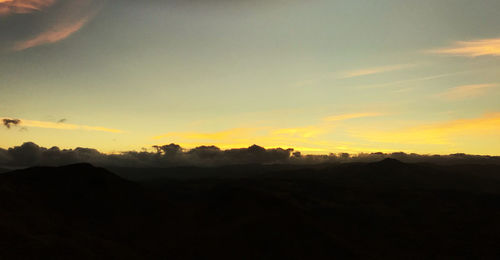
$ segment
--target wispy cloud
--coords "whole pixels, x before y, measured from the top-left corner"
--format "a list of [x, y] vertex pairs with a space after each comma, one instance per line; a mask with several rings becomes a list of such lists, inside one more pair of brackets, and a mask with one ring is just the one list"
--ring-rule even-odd
[[15, 14], [23, 14], [30, 13], [38, 11], [41, 11], [46, 8], [49, 7], [55, 3], [55, 0], [0, 0], [0, 16]]
[[373, 88], [380, 88], [393, 86], [408, 83], [418, 82], [425, 81], [429, 81], [433, 80], [452, 76], [460, 74], [472, 72], [470, 71], [462, 71], [460, 72], [455, 72], [442, 74], [432, 75], [424, 77], [410, 79], [395, 81], [377, 84], [365, 85], [360, 86], [358, 87], [364, 89]]
[[272, 135], [281, 136], [287, 136], [292, 137], [292, 136], [304, 138], [310, 138], [315, 137], [328, 131], [328, 128], [324, 126], [317, 125], [314, 125], [310, 126], [291, 128], [283, 128], [272, 130], [271, 133]]
[[65, 39], [81, 29], [89, 20], [91, 16], [87, 16], [78, 21], [74, 23], [68, 24], [57, 24], [55, 27], [48, 31], [43, 32], [31, 39], [24, 41], [16, 43], [13, 50], [17, 51], [21, 51], [27, 49], [40, 45], [54, 43]]
[[398, 65], [382, 66], [378, 67], [368, 68], [357, 70], [346, 71], [341, 73], [340, 74], [340, 78], [351, 78], [370, 75], [383, 73], [400, 70], [409, 68], [414, 66], [416, 65], [410, 64], [400, 64]]
[[[51, 44], [64, 40], [82, 29], [97, 13], [101, 8], [105, 1], [101, 0], [67, 0], [63, 1], [57, 0], [0, 0], [0, 16], [7, 16], [5, 21], [18, 21], [19, 26], [21, 31], [26, 32], [20, 39], [18, 35], [8, 42], [10, 51], [21, 51], [42, 45]], [[35, 17], [34, 12], [39, 12]]]
[[49, 129], [70, 130], [78, 130], [93, 131], [97, 131], [115, 133], [123, 133], [123, 131], [121, 130], [96, 126], [79, 125], [56, 122], [39, 121], [31, 120], [20, 119], [4, 118], [0, 118], [4, 123], [7, 120], [16, 120], [17, 125], [24, 127], [45, 128]]
[[488, 90], [498, 86], [497, 84], [476, 84], [474, 85], [467, 85], [451, 88], [443, 92], [436, 95], [437, 97], [442, 98], [449, 100], [460, 100], [468, 98], [477, 97], [486, 94]]
[[327, 117], [326, 117], [322, 120], [329, 122], [337, 121], [341, 121], [351, 119], [361, 118], [370, 117], [382, 116], [383, 115], [382, 113], [374, 112], [366, 112], [364, 113], [353, 113], [347, 114], [335, 115]]
[[452, 46], [445, 48], [429, 51], [432, 53], [449, 55], [458, 56], [472, 57], [485, 56], [500, 56], [500, 38], [493, 38], [491, 39], [484, 39], [472, 41], [461, 41], [457, 42]]
[[395, 71], [401, 70], [417, 66], [414, 64], [397, 64], [399, 65], [380, 66], [378, 67], [366, 68], [354, 70], [338, 71], [319, 74], [312, 78], [304, 80], [298, 82], [293, 86], [304, 86], [318, 83], [319, 82], [329, 80], [338, 80], [347, 79], [365, 76]]

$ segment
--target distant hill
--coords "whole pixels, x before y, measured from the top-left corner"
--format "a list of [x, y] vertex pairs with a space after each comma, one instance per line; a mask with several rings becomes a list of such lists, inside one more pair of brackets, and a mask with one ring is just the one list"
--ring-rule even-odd
[[272, 178], [326, 180], [343, 185], [369, 185], [405, 187], [416, 188], [416, 187], [427, 188], [471, 190], [479, 190], [496, 192], [500, 186], [500, 165], [470, 165], [466, 164], [460, 165], [439, 165], [419, 163], [404, 163], [395, 159], [385, 159], [379, 162], [361, 163], [303, 165], [238, 165], [214, 167], [183, 167], [161, 168], [111, 168], [115, 173], [128, 180], [153, 184], [160, 184], [165, 181], [178, 180], [188, 180], [217, 179], [222, 180], [239, 179]]
[[37, 167], [0, 174], [0, 259], [208, 259], [400, 259], [404, 258], [495, 259], [500, 256], [498, 245], [500, 241], [500, 172], [497, 166], [482, 165], [438, 166], [427, 164], [408, 164], [395, 160], [387, 159], [379, 162], [305, 166], [287, 165], [253, 165], [206, 168], [187, 167], [160, 169], [144, 169], [120, 168], [120, 175], [88, 164], [80, 164], [61, 167]]

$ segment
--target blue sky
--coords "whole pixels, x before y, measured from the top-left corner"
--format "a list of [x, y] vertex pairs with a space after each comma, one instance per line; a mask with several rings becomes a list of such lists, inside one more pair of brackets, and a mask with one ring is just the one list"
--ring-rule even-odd
[[500, 17], [500, 1], [433, 0], [415, 1], [278, 1], [170, 0], [160, 1], [26, 0], [0, 0], [0, 117], [22, 119], [18, 127], [0, 129], [0, 146], [9, 147], [30, 140], [45, 146], [56, 145], [62, 147], [91, 146], [107, 153], [173, 142], [189, 147], [211, 143], [223, 147], [241, 147], [255, 143], [268, 147], [294, 147], [307, 153], [390, 151], [429, 153], [453, 153], [500, 154], [500, 98]]

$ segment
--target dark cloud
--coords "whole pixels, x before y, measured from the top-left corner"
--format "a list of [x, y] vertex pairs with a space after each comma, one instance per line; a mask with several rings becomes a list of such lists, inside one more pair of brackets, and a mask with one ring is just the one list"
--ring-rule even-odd
[[8, 149], [7, 152], [12, 160], [12, 165], [35, 165], [39, 163], [43, 159], [42, 154], [44, 150], [36, 144], [31, 142], [27, 142], [20, 146]]
[[59, 123], [63, 123], [67, 122], [67, 119], [65, 118], [63, 118], [57, 121]]
[[11, 126], [16, 126], [20, 124], [21, 122], [21, 120], [17, 119], [3, 119], [3, 125], [8, 128], [9, 128], [10, 130]]
[[255, 145], [245, 148], [222, 150], [215, 146], [202, 146], [191, 149], [184, 149], [176, 144], [172, 144], [160, 146], [154, 146], [155, 151], [129, 151], [118, 154], [104, 154], [95, 149], [88, 148], [62, 149], [55, 147], [49, 148], [41, 147], [34, 143], [28, 142], [21, 145], [7, 149], [0, 149], [0, 166], [13, 167], [22, 167], [40, 165], [54, 166], [85, 162], [104, 167], [162, 167], [185, 166], [201, 166], [205, 167], [227, 165], [246, 164], [329, 164], [355, 162], [368, 162], [377, 161], [387, 158], [397, 159], [404, 162], [421, 163], [452, 164], [500, 164], [500, 156], [485, 156], [461, 154], [441, 155], [429, 155], [409, 154], [400, 152], [396, 153], [364, 153], [352, 155], [346, 153], [322, 155], [303, 155], [299, 152], [289, 149], [276, 148], [268, 149]]
[[237, 149], [232, 149], [226, 150], [222, 152], [227, 161], [232, 162], [243, 164], [256, 163], [264, 164], [275, 163], [286, 163], [290, 158], [293, 149], [285, 149], [280, 148], [272, 149], [266, 149], [256, 145], [254, 145], [247, 148]]

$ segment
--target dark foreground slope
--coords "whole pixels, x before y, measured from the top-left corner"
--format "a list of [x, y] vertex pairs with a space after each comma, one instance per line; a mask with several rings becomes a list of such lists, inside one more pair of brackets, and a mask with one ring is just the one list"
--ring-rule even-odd
[[128, 181], [103, 169], [84, 164], [55, 168], [33, 168], [0, 175], [0, 259], [66, 259], [70, 258], [85, 259], [123, 258], [128, 259], [198, 259], [203, 258], [246, 259], [294, 259], [369, 258], [374, 259], [471, 258], [494, 259], [500, 257], [500, 174], [498, 166], [438, 166], [418, 164], [405, 164], [392, 159], [376, 163], [310, 166], [306, 168], [297, 166], [237, 166], [213, 168], [131, 169], [116, 169], [121, 175], [141, 182]]
[[143, 217], [141, 209], [146, 208], [142, 204], [145, 200], [137, 184], [125, 180], [103, 169], [86, 164], [77, 164], [58, 168], [40, 167], [0, 174], [0, 235], [0, 259], [67, 259], [73, 256], [89, 259], [97, 257], [116, 256], [126, 256], [131, 253], [127, 246], [114, 238], [122, 239], [126, 237], [125, 229], [129, 229], [130, 223]]

